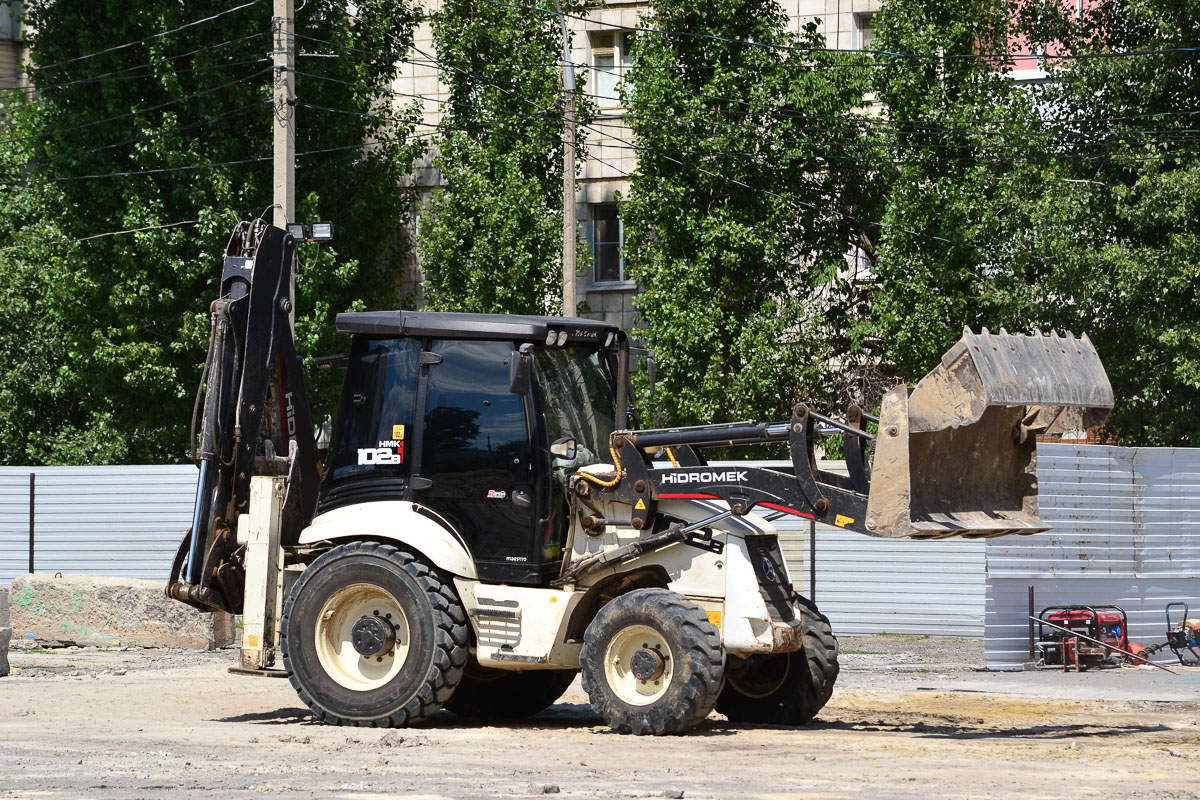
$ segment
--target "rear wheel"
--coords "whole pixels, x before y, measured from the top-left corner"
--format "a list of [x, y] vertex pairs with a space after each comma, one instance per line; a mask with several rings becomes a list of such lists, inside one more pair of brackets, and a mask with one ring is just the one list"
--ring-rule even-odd
[[804, 635], [802, 649], [794, 652], [729, 658], [726, 671], [726, 685], [715, 708], [732, 722], [800, 725], [810, 721], [830, 699], [839, 670], [836, 639], [827, 620], [808, 599], [799, 598]]
[[593, 708], [613, 729], [624, 733], [661, 735], [683, 732], [695, 726], [712, 711], [722, 685], [725, 659], [719, 631], [709, 620], [703, 608], [681, 595], [661, 589], [642, 589], [620, 596], [603, 607], [587, 628], [580, 657], [584, 690], [588, 693]]
[[370, 541], [337, 546], [314, 561], [302, 574], [289, 594], [281, 621], [281, 644], [284, 666], [295, 689], [317, 717], [331, 724], [387, 727], [411, 725], [424, 721], [448, 702], [462, 676], [468, 654], [466, 617], [456, 595], [435, 571], [406, 551]]
[[505, 719], [519, 719], [534, 715], [555, 703], [569, 687], [577, 673], [573, 670], [528, 670], [519, 672], [484, 667], [471, 657], [461, 681], [445, 707], [460, 716]]

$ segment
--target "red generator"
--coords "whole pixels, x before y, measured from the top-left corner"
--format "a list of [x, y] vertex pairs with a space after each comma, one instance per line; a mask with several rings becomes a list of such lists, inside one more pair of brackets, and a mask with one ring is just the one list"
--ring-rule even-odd
[[[1064, 670], [1074, 666], [1079, 672], [1093, 666], [1100, 667], [1111, 661], [1115, 653], [1111, 648], [1128, 649], [1126, 613], [1118, 606], [1072, 606], [1049, 606], [1039, 613], [1038, 647], [1042, 655], [1042, 663], [1047, 666], [1061, 666]], [[1041, 623], [1049, 623], [1099, 641], [1101, 645]]]

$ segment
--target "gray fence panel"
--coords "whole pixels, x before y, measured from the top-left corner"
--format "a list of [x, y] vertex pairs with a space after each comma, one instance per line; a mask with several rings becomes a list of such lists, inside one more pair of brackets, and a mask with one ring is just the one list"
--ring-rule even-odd
[[1164, 607], [1168, 601], [1185, 600], [1194, 608], [1200, 605], [1200, 448], [1122, 448], [1106, 446], [1048, 444], [1039, 446], [1039, 488], [1042, 519], [1055, 525], [1052, 531], [1031, 536], [989, 540], [986, 545], [986, 662], [991, 669], [1018, 669], [1028, 658], [1028, 629], [1026, 621], [1028, 585], [1035, 586], [1035, 612], [1049, 605], [1090, 604], [1119, 605], [1128, 613], [1131, 639], [1147, 644], [1162, 641], [1165, 630]]
[[[35, 539], [35, 565], [36, 571], [102, 575], [165, 580], [177, 548], [189, 525], [198, 471], [192, 465], [133, 466], [36, 467]], [[23, 478], [22, 513], [5, 514], [5, 487], [10, 471], [0, 469], [0, 541], [4, 542], [0, 562], [0, 581], [7, 582], [28, 570], [28, 467], [19, 471]], [[18, 535], [7, 533], [16, 527]]]
[[[37, 570], [163, 579], [190, 519], [197, 472], [191, 465], [173, 466], [61, 467], [37, 468]], [[982, 542], [960, 540], [914, 541], [879, 539], [822, 525], [817, 528], [817, 602], [840, 634], [888, 633], [981, 636], [983, 632], [984, 563]], [[8, 582], [27, 569], [28, 468], [0, 468], [0, 581]], [[796, 589], [808, 594], [808, 520], [785, 516], [775, 522]], [[841, 462], [822, 462], [822, 468], [843, 471]], [[784, 462], [752, 462], [766, 467]]]
[[28, 571], [29, 478], [30, 469], [21, 467], [0, 467], [0, 585], [6, 585], [19, 575]]
[[[985, 584], [984, 542], [960, 539], [921, 541], [877, 538], [824, 525], [817, 525], [816, 601], [837, 634], [860, 635], [884, 633], [953, 636], [981, 638], [984, 632]], [[802, 594], [809, 595], [809, 521], [788, 515], [772, 523], [780, 530], [782, 547], [796, 589]], [[819, 468], [846, 475], [844, 461], [822, 461]], [[787, 462], [751, 462], [758, 466], [779, 466]]]

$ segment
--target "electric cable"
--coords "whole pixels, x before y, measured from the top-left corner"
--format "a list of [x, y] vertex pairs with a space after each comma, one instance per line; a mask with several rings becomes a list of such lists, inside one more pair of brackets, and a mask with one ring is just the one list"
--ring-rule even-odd
[[[124, 75], [127, 73], [200, 54], [207, 53], [232, 45], [267, 36], [266, 31], [253, 34], [166, 57], [95, 75], [54, 84], [24, 87], [12, 87], [0, 89], [0, 93], [22, 93], [30, 95], [43, 95], [47, 91], [112, 80], [132, 80], [162, 77], [160, 73], [152, 72], [141, 75]], [[267, 57], [233, 62], [223, 62], [173, 71], [171, 75], [179, 75], [267, 61]]]
[[[1005, 131], [991, 131], [978, 128], [964, 128], [960, 130], [934, 127], [928, 122], [891, 121], [874, 119], [865, 114], [831, 115], [812, 114], [780, 106], [767, 106], [758, 111], [755, 104], [738, 99], [698, 93], [700, 97], [741, 105], [753, 110], [745, 112], [721, 111], [723, 115], [752, 115], [762, 113], [777, 114], [785, 118], [810, 118], [864, 124], [883, 131], [912, 136], [935, 136], [951, 134], [967, 134], [997, 137], [1011, 134]], [[1129, 115], [1079, 120], [1062, 121], [1056, 124], [1064, 128], [1069, 124], [1091, 124], [1104, 121], [1118, 121], [1159, 117], [1192, 116], [1200, 114], [1200, 108], [1141, 115]], [[503, 84], [513, 87], [529, 87], [528, 83], [494, 80], [450, 66], [432, 58], [421, 63], [443, 72], [455, 71], [504, 91]], [[1097, 134], [1066, 130], [1058, 131], [1048, 129], [1016, 131], [1010, 133], [1027, 138], [1054, 137], [1066, 139], [1072, 137], [1085, 138]], [[1159, 132], [1174, 133], [1179, 129], [1143, 130], [1128, 129], [1101, 133], [1105, 136], [1120, 137], [1131, 135]], [[449, 101], [394, 91], [394, 94], [443, 103]], [[658, 103], [657, 105], [695, 111], [694, 107], [676, 103]], [[829, 132], [829, 127], [807, 126], [815, 132]], [[898, 125], [920, 126], [917, 130], [897, 129]], [[584, 96], [595, 98], [602, 96], [580, 92]], [[956, 124], [979, 124], [963, 121], [952, 121]], [[1000, 124], [1019, 125], [1015, 122], [1002, 122]], [[404, 63], [417, 63], [407, 58]], [[608, 126], [604, 123], [592, 123], [601, 126]], [[511, 96], [517, 96], [512, 92], [505, 92]]]
[[255, 108], [262, 107], [269, 103], [269, 99], [263, 99], [222, 114], [176, 127], [168, 128], [149, 134], [117, 142], [43, 158], [35, 158], [16, 164], [0, 165], [0, 169], [10, 171], [38, 165], [50, 164], [66, 159], [117, 148], [152, 140], [219, 122], [241, 115]]
[[49, 245], [77, 243], [106, 237], [164, 229], [199, 223], [199, 219], [186, 220], [115, 231], [104, 232], [76, 238], [44, 241], [0, 247], [0, 252], [4, 252], [19, 249]]
[[57, 128], [51, 131], [14, 137], [6, 139], [0, 139], [0, 145], [40, 138], [46, 138], [58, 135], [137, 116], [159, 110], [222, 90], [251, 79], [257, 76], [270, 72], [268, 68], [217, 86], [195, 92], [189, 95], [164, 102], [154, 106], [136, 109], [126, 113], [63, 128]]
[[249, 1], [201, 19], [193, 21], [169, 30], [161, 31], [141, 39], [125, 43], [53, 63], [27, 68], [21, 68], [17, 72], [0, 75], [0, 79], [16, 79], [23, 73], [29, 75], [46, 70], [52, 69], [132, 47], [164, 37], [217, 19], [257, 4], [261, 0], [249, 0]]
[[1097, 58], [1116, 58], [1200, 52], [1200, 46], [1178, 46], [1136, 51], [1076, 54], [1024, 53], [982, 53], [960, 54], [921, 53], [878, 50], [848, 49], [823, 47], [819, 48], [785, 45], [719, 36], [711, 33], [671, 30], [640, 26], [628, 26], [607, 22], [594, 18], [554, 10], [543, 7], [506, 2], [502, 0], [484, 0], [488, 3], [500, 7], [540, 12], [551, 16], [568, 18], [611, 29], [634, 33], [644, 33], [707, 40], [730, 44], [805, 54], [824, 53], [842, 53], [866, 55], [884, 55], [901, 58], [938, 61], [957, 60], [988, 60], [1026, 58], [1065, 60], [1077, 60]]

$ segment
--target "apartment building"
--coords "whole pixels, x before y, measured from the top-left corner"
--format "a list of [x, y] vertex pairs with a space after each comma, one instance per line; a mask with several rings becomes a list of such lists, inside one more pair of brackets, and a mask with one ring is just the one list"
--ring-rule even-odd
[[20, 68], [25, 58], [25, 48], [20, 20], [22, 13], [22, 5], [20, 0], [0, 0], [0, 104], [5, 103], [7, 91], [27, 84], [20, 72]]
[[[586, 132], [590, 158], [582, 164], [577, 184], [576, 217], [582, 235], [592, 250], [592, 268], [578, 278], [579, 299], [590, 309], [585, 315], [631, 328], [636, 318], [631, 301], [639, 288], [626, 274], [623, 256], [623, 229], [615, 197], [629, 188], [629, 176], [636, 168], [636, 153], [629, 148], [630, 132], [623, 123], [625, 111], [620, 104], [618, 86], [631, 65], [627, 34], [614, 26], [637, 27], [640, 15], [651, 7], [645, 0], [608, 0], [604, 7], [590, 11], [585, 20], [568, 19], [573, 45], [572, 60], [587, 70], [587, 87], [597, 106], [596, 124]], [[869, 46], [873, 36], [872, 18], [882, 0], [782, 0], [791, 28], [799, 33], [804, 25], [817, 21], [831, 47], [861, 49]], [[424, 124], [436, 125], [440, 118], [440, 101], [446, 97], [439, 70], [433, 65], [405, 63], [395, 83], [394, 91], [424, 97]], [[441, 178], [428, 157], [417, 171], [417, 182], [425, 198]], [[416, 31], [416, 46], [427, 53], [434, 52], [430, 25], [424, 22]], [[410, 281], [419, 283], [419, 265], [415, 265]], [[548, 60], [558, 55], [547, 53]]]

